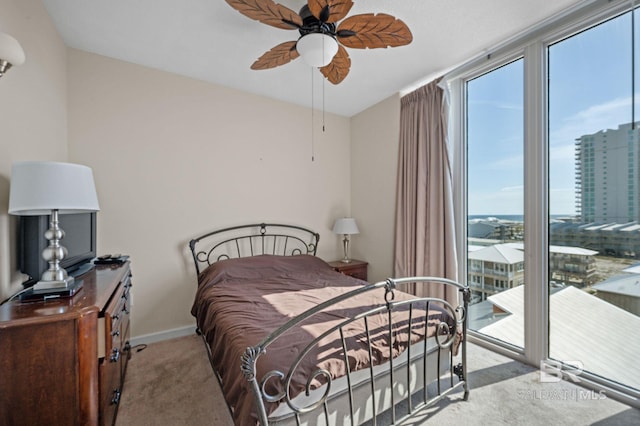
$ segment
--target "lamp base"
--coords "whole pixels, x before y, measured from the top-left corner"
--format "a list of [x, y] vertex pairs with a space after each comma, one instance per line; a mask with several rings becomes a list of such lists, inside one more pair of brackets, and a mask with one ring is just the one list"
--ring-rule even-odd
[[61, 280], [42, 280], [36, 283], [33, 287], [34, 290], [44, 290], [63, 289], [68, 288], [73, 286], [75, 280], [73, 276], [68, 276]]
[[72, 281], [69, 286], [53, 288], [35, 289], [37, 284], [20, 294], [19, 298], [21, 302], [36, 301], [45, 301], [53, 299], [73, 297], [83, 286], [83, 280], [73, 280], [72, 276]]
[[340, 261], [343, 263], [349, 263], [352, 261], [351, 260], [348, 255], [349, 249], [349, 239], [347, 234], [344, 234], [343, 243], [344, 252], [344, 256], [342, 260]]

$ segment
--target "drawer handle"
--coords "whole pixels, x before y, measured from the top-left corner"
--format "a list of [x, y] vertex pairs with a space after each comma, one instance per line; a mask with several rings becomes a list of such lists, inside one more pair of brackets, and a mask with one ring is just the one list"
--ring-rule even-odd
[[114, 348], [110, 357], [110, 361], [113, 363], [118, 362], [120, 358], [121, 354], [120, 350], [118, 348]]
[[118, 388], [113, 391], [113, 395], [111, 400], [111, 404], [115, 405], [119, 404], [119, 403], [121, 396], [121, 392]]
[[116, 321], [120, 318], [118, 314], [116, 314], [112, 316], [112, 321]]
[[112, 331], [111, 335], [114, 337], [119, 336], [120, 336], [120, 330], [114, 330], [116, 331]]

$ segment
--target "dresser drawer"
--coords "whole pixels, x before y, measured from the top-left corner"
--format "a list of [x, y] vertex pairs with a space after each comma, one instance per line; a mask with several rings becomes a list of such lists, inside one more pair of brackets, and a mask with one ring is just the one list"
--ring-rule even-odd
[[100, 364], [100, 394], [99, 407], [101, 415], [99, 424], [103, 426], [109, 425], [113, 425], [115, 419], [121, 396], [122, 390], [122, 385], [121, 370], [122, 358], [119, 354], [117, 357], [110, 357]]
[[125, 345], [129, 327], [130, 303], [130, 286], [131, 288], [130, 274], [127, 274], [120, 284], [106, 308], [104, 312], [104, 316], [100, 318], [99, 325], [98, 357], [102, 358], [118, 356]]
[[125, 371], [126, 373], [127, 361], [131, 358], [131, 353], [129, 340], [130, 332], [131, 292], [130, 294], [131, 283], [130, 274], [124, 282], [123, 300], [124, 302], [122, 311], [120, 313], [120, 329], [121, 333], [120, 336], [121, 344], [120, 351], [122, 359], [121, 366], [121, 378], [124, 382]]
[[130, 355], [128, 340], [129, 327], [131, 275], [129, 271], [123, 278], [104, 311], [101, 325], [103, 329], [102, 336], [102, 348], [99, 354], [100, 372], [100, 425], [113, 425], [119, 405], [127, 362]]
[[106, 357], [113, 356], [115, 352], [119, 351], [121, 346], [121, 329], [122, 313], [125, 308], [124, 289], [121, 284], [104, 313], [104, 352], [98, 356], [101, 357]]

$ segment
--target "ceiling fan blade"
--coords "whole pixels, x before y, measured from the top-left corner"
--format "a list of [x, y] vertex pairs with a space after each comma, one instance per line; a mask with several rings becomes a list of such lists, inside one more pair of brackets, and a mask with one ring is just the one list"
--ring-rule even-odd
[[336, 85], [343, 81], [349, 72], [351, 64], [350, 58], [346, 50], [343, 46], [339, 46], [338, 51], [331, 62], [326, 66], [320, 68], [321, 73], [332, 83]]
[[412, 39], [412, 33], [404, 22], [390, 15], [379, 13], [378, 15], [371, 13], [351, 16], [340, 23], [336, 32], [339, 42], [347, 47], [364, 49], [365, 48], [381, 48], [402, 46], [411, 43]]
[[251, 69], [258, 70], [270, 69], [290, 62], [300, 56], [296, 49], [296, 41], [290, 41], [279, 44], [264, 54], [251, 65]]
[[228, 4], [242, 14], [250, 18], [271, 26], [278, 28], [291, 30], [296, 29], [302, 26], [302, 20], [297, 13], [285, 6], [276, 3], [272, 0], [225, 0]]
[[[324, 22], [334, 23], [344, 18], [353, 6], [353, 0], [308, 0], [308, 8], [315, 17]], [[328, 7], [329, 16], [323, 21], [324, 16], [321, 17], [326, 11], [323, 14], [323, 10]]]

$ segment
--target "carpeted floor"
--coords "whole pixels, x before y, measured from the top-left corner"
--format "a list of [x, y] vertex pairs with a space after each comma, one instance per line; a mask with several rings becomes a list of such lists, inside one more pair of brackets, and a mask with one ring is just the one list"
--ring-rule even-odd
[[[463, 401], [460, 394], [445, 400], [408, 424], [412, 425], [433, 424], [501, 425], [640, 425], [640, 411], [592, 392], [568, 382], [552, 383], [540, 383], [538, 370], [475, 345], [469, 345], [469, 380], [471, 391], [469, 401]], [[202, 425], [233, 426], [232, 422], [207, 358], [206, 350], [200, 336], [193, 335], [152, 344], [140, 352], [134, 352], [129, 364], [116, 426], [173, 425], [198, 426]]]

